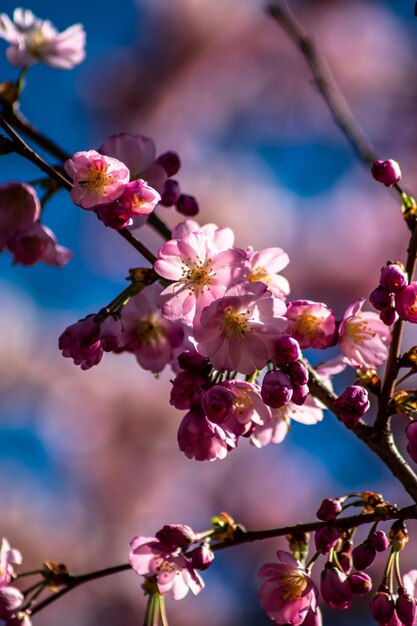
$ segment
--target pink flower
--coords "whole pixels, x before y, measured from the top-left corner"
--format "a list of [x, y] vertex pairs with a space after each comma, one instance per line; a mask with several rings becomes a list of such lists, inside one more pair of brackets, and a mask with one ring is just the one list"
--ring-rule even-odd
[[4, 39], [11, 44], [6, 52], [9, 62], [15, 67], [28, 67], [36, 63], [41, 62], [58, 69], [71, 69], [83, 61], [85, 57], [85, 32], [81, 24], [76, 24], [59, 33], [49, 20], [44, 21], [38, 18], [29, 10], [19, 8], [14, 11], [13, 23], [6, 14], [0, 14], [0, 37]]
[[234, 397], [231, 391], [222, 385], [215, 385], [209, 388], [202, 396], [202, 409], [207, 418], [212, 422], [220, 424], [226, 421], [230, 414], [233, 408]]
[[204, 587], [204, 583], [198, 573], [194, 571], [189, 560], [177, 549], [173, 550], [171, 546], [165, 544], [152, 537], [137, 536], [130, 543], [129, 563], [137, 574], [155, 578], [160, 594], [165, 595], [170, 591], [174, 600], [179, 600], [185, 597], [190, 589], [196, 596]]
[[101, 361], [103, 354], [103, 350], [100, 341], [100, 325], [96, 321], [94, 314], [91, 314], [66, 328], [59, 338], [58, 344], [63, 356], [67, 358], [72, 358], [75, 365], [80, 365], [82, 370], [86, 370], [96, 365]]
[[40, 205], [38, 197], [34, 188], [27, 184], [16, 182], [9, 182], [11, 183], [0, 184], [0, 252], [4, 249], [9, 242], [21, 232], [31, 227], [40, 218]]
[[22, 561], [22, 557], [19, 551], [11, 548], [9, 543], [6, 538], [3, 537], [0, 546], [0, 589], [6, 587], [10, 582], [14, 574], [13, 564], [21, 565]]
[[233, 432], [230, 431], [225, 424], [216, 424], [208, 420], [206, 416], [200, 411], [193, 410], [186, 414], [181, 423], [178, 432], [178, 442], [180, 450], [189, 458], [194, 458], [198, 461], [214, 461], [218, 459], [224, 459], [230, 449], [236, 447], [237, 439]]
[[123, 331], [120, 349], [134, 353], [139, 364], [145, 369], [158, 374], [173, 359], [173, 351], [181, 345], [184, 338], [184, 331], [180, 322], [167, 320], [156, 307], [156, 302], [163, 288], [159, 284], [155, 283], [144, 288], [140, 293], [132, 297], [122, 311], [121, 315]]
[[278, 563], [268, 563], [260, 569], [259, 576], [265, 579], [259, 591], [260, 604], [272, 620], [278, 624], [289, 624], [293, 626], [300, 626], [307, 616], [308, 611], [316, 611], [318, 592], [309, 574], [291, 554], [283, 551], [277, 551]]
[[268, 288], [274, 296], [279, 298], [284, 299], [290, 294], [290, 288], [287, 279], [282, 276], [278, 273], [288, 265], [289, 261], [288, 255], [281, 248], [269, 248], [256, 252], [248, 251], [248, 257], [247, 262], [249, 269], [249, 273], [247, 279], [251, 282], [256, 282], [260, 281], [267, 285]]
[[100, 154], [94, 150], [76, 152], [64, 165], [65, 170], [73, 180], [74, 186], [71, 192], [71, 198], [75, 204], [85, 209], [94, 209], [99, 205], [110, 203], [120, 197], [125, 189], [130, 177], [130, 173], [126, 165], [117, 159]]
[[167, 176], [166, 169], [155, 161], [156, 153], [156, 148], [154, 142], [149, 138], [142, 135], [135, 135], [127, 133], [120, 133], [109, 137], [100, 147], [98, 150], [101, 154], [107, 155], [120, 161], [126, 165], [130, 172], [131, 180], [143, 179], [153, 188], [162, 193]]
[[244, 253], [237, 249], [230, 249], [219, 252], [206, 234], [190, 233], [179, 239], [174, 239], [169, 241], [160, 248], [158, 255], [158, 259], [155, 263], [155, 269], [158, 274], [167, 279], [173, 281], [162, 293], [159, 300], [163, 315], [168, 319], [173, 320], [181, 319], [186, 325], [191, 325], [198, 320], [201, 312], [205, 307], [215, 300], [222, 297], [229, 285], [242, 278], [245, 270], [243, 265]]
[[258, 448], [264, 447], [270, 443], [275, 444], [281, 443], [285, 438], [290, 429], [291, 419], [306, 425], [312, 425], [317, 423], [323, 419], [323, 410], [312, 396], [308, 396], [304, 404], [300, 406], [290, 402], [280, 408], [275, 409], [271, 409], [271, 418], [270, 422], [256, 428], [251, 436], [251, 442]]
[[234, 234], [231, 228], [227, 227], [219, 227], [213, 223], [206, 224], [201, 226], [195, 220], [185, 220], [174, 227], [172, 234], [172, 239], [181, 239], [190, 233], [194, 233], [207, 235], [211, 242], [218, 251], [225, 250], [234, 247]]
[[284, 319], [285, 309], [285, 303], [281, 300], [273, 297], [264, 284], [258, 283], [242, 283], [227, 290], [224, 297], [212, 303], [203, 310], [199, 325], [194, 325], [194, 335], [199, 353], [210, 358], [214, 368], [236, 371], [249, 375], [255, 370], [263, 368], [270, 357], [276, 335], [285, 331], [288, 322]]
[[411, 282], [408, 286], [402, 289], [395, 297], [395, 303], [396, 309], [401, 319], [413, 323], [417, 323], [417, 282]]
[[122, 212], [131, 216], [146, 215], [152, 212], [159, 201], [161, 197], [157, 191], [151, 187], [142, 179], [138, 179], [127, 184], [122, 194], [118, 199], [118, 204]]
[[244, 435], [249, 435], [254, 429], [267, 425], [271, 420], [271, 409], [265, 405], [261, 397], [259, 385], [245, 381], [235, 380], [230, 380], [220, 384], [231, 392], [233, 396], [233, 403], [231, 412], [226, 420], [224, 424], [237, 437]]
[[343, 354], [347, 363], [353, 367], [358, 368], [374, 368], [380, 365], [387, 359], [388, 353], [388, 347], [391, 341], [391, 334], [388, 327], [381, 321], [376, 313], [372, 312], [363, 312], [362, 307], [364, 303], [365, 299], [359, 299], [350, 305], [346, 311], [339, 328], [340, 346]]
[[31, 266], [39, 262], [43, 262], [47, 265], [54, 266], [58, 268], [62, 268], [71, 260], [73, 253], [68, 249], [59, 245], [53, 232], [45, 226], [37, 222], [26, 229], [21, 231], [9, 242], [8, 247], [13, 256], [13, 263], [27, 266]]
[[292, 337], [298, 341], [301, 348], [304, 349], [308, 348], [325, 349], [331, 345], [336, 331], [335, 316], [333, 312], [324, 304], [306, 300], [298, 300], [288, 304], [286, 316], [289, 321], [289, 325], [287, 331]]
[[0, 589], [0, 620], [6, 620], [11, 617], [22, 604], [23, 604], [24, 598], [23, 594], [16, 588], [11, 586], [7, 586]]

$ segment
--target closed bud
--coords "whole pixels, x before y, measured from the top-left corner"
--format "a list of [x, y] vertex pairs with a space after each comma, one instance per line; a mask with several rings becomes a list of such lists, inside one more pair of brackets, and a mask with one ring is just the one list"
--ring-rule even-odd
[[278, 366], [283, 367], [300, 359], [302, 355], [298, 341], [287, 335], [281, 335], [276, 340], [274, 344], [274, 361]]
[[349, 554], [342, 552], [338, 552], [337, 555], [338, 561], [341, 567], [346, 574], [349, 574], [351, 570], [353, 565], [353, 561], [351, 556]]
[[167, 151], [161, 155], [156, 159], [156, 163], [160, 165], [166, 172], [169, 177], [174, 176], [179, 170], [181, 166], [181, 162], [179, 157], [177, 153], [173, 151]]
[[220, 424], [227, 420], [232, 410], [234, 397], [231, 391], [222, 385], [215, 385], [202, 394], [202, 400], [201, 402], [202, 408], [207, 418], [214, 423]]
[[279, 408], [285, 405], [291, 400], [293, 392], [292, 384], [290, 379], [283, 371], [275, 370], [267, 373], [262, 381], [261, 394], [264, 403], [273, 408]]
[[404, 626], [411, 626], [415, 623], [416, 611], [417, 609], [416, 604], [416, 600], [414, 597], [407, 593], [405, 589], [401, 588], [398, 591], [398, 598], [396, 604], [396, 610], [398, 617]]
[[334, 404], [336, 412], [338, 416], [348, 429], [352, 429], [359, 423], [360, 419], [367, 411], [370, 405], [368, 398], [368, 391], [362, 387], [355, 385], [351, 385], [337, 398]]
[[381, 311], [393, 305], [394, 297], [382, 286], [380, 285], [374, 289], [371, 293], [369, 298], [370, 302], [377, 310]]
[[353, 594], [357, 595], [362, 596], [371, 591], [372, 587], [372, 581], [370, 577], [366, 573], [362, 572], [357, 572], [350, 574], [348, 578]]
[[375, 559], [376, 555], [376, 550], [367, 540], [353, 549], [352, 553], [353, 563], [355, 568], [359, 571], [365, 570], [372, 564]]
[[166, 207], [169, 207], [177, 203], [180, 196], [180, 188], [178, 183], [176, 180], [168, 179], [165, 183], [160, 202], [160, 204]]
[[293, 384], [298, 386], [307, 385], [309, 378], [309, 373], [306, 367], [302, 363], [298, 362], [294, 362], [289, 365], [288, 369], [288, 373], [290, 377]]
[[324, 554], [328, 554], [331, 548], [335, 546], [338, 541], [340, 537], [339, 532], [334, 528], [327, 526], [325, 526], [316, 531], [315, 536], [315, 542], [316, 550]]
[[208, 359], [204, 357], [199, 354], [194, 350], [188, 350], [181, 353], [178, 357], [178, 363], [181, 369], [186, 370], [195, 371], [199, 371], [203, 369], [207, 368], [208, 363]]
[[295, 404], [300, 406], [304, 404], [307, 398], [309, 392], [309, 388], [308, 385], [304, 385], [298, 386], [299, 385], [294, 385], [293, 390], [291, 401]]
[[380, 530], [376, 530], [370, 535], [368, 540], [373, 547], [375, 548], [376, 552], [382, 552], [387, 549], [389, 545], [389, 541], [387, 536], [385, 532]]
[[398, 319], [398, 315], [395, 309], [396, 308], [391, 307], [386, 309], [385, 309], [380, 312], [380, 318], [383, 323], [388, 326], [390, 326], [395, 323]]
[[338, 514], [342, 511], [342, 503], [341, 499], [336, 499], [328, 498], [323, 500], [316, 514], [318, 518], [323, 521], [330, 521], [336, 518]]
[[393, 263], [389, 263], [381, 269], [380, 282], [381, 286], [391, 293], [397, 293], [403, 289], [408, 283], [408, 276], [404, 268], [399, 264]]
[[352, 600], [352, 590], [346, 575], [334, 566], [327, 564], [321, 575], [321, 580], [320, 589], [323, 600], [329, 607], [342, 610], [347, 609], [350, 607]]
[[178, 199], [176, 203], [176, 208], [178, 212], [185, 216], [190, 217], [197, 215], [199, 212], [199, 206], [195, 197], [185, 194], [181, 194]]
[[322, 626], [323, 622], [322, 621], [322, 616], [320, 608], [317, 606], [315, 611], [313, 611], [310, 607], [303, 622], [302, 621], [302, 626]]
[[395, 160], [389, 159], [384, 161], [378, 160], [372, 165], [371, 172], [374, 179], [386, 186], [391, 186], [398, 183], [401, 178], [401, 172], [399, 164]]
[[378, 591], [371, 600], [370, 605], [370, 609], [372, 617], [380, 624], [387, 624], [391, 619], [394, 613], [395, 606], [394, 601], [390, 593], [386, 591]]
[[209, 567], [215, 558], [214, 554], [210, 548], [209, 544], [206, 540], [201, 546], [199, 546], [193, 550], [187, 556], [190, 558], [192, 566], [195, 569], [204, 571]]

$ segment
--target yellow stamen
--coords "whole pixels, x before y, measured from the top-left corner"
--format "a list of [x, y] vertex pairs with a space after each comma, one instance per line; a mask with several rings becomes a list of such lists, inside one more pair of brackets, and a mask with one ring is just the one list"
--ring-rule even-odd
[[324, 320], [324, 318], [305, 313], [299, 316], [296, 321], [296, 329], [298, 333], [311, 339], [312, 339], [316, 336], [320, 322]]
[[247, 333], [252, 332], [252, 330], [248, 322], [247, 313], [238, 313], [234, 311], [228, 306], [223, 313], [223, 322], [221, 326], [221, 329], [226, 336], [227, 340], [234, 336], [241, 340]]
[[163, 327], [160, 326], [155, 318], [151, 317], [150, 318], [141, 320], [137, 323], [136, 328], [136, 336], [137, 340], [143, 343], [148, 347], [154, 344], [160, 345], [162, 339], [165, 335], [165, 331]]
[[90, 166], [87, 178], [83, 181], [79, 181], [79, 185], [83, 187], [101, 189], [106, 186], [113, 183], [116, 177], [116, 173], [107, 173], [107, 163], [101, 163]]
[[264, 284], [268, 284], [271, 282], [271, 278], [268, 275], [268, 271], [263, 267], [257, 266], [253, 269], [252, 269], [247, 278], [249, 282], [256, 282], [260, 281], [266, 283]]
[[283, 577], [280, 581], [284, 588], [284, 592], [281, 599], [288, 601], [295, 601], [300, 599], [303, 593], [307, 586], [307, 581], [305, 575], [300, 572], [296, 572]]

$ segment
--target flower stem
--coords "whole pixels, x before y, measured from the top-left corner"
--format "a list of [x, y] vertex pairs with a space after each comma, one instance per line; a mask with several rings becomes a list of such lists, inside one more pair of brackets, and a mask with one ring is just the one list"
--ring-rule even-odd
[[158, 595], [159, 609], [160, 610], [161, 624], [163, 626], [169, 626], [168, 623], [167, 616], [165, 608], [165, 601], [164, 596], [160, 595]]

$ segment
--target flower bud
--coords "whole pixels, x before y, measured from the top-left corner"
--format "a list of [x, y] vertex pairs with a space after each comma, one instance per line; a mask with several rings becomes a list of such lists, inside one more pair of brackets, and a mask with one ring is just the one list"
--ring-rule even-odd
[[179, 170], [181, 166], [181, 162], [179, 156], [176, 152], [172, 151], [167, 151], [159, 156], [156, 160], [156, 163], [162, 167], [166, 172], [169, 177], [174, 176]]
[[287, 335], [280, 335], [276, 340], [274, 344], [274, 361], [278, 366], [283, 367], [290, 363], [294, 363], [300, 359], [302, 355], [298, 341]]
[[392, 307], [384, 309], [380, 313], [380, 318], [383, 323], [388, 326], [390, 326], [396, 322], [398, 318], [398, 315], [396, 311], [393, 307]]
[[323, 521], [330, 521], [336, 518], [338, 514], [342, 511], [342, 503], [340, 499], [327, 498], [323, 500], [316, 514], [319, 519]]
[[392, 294], [387, 291], [383, 286], [380, 285], [374, 289], [371, 293], [369, 299], [374, 308], [381, 311], [392, 306], [394, 301]]
[[336, 412], [339, 417], [346, 427], [350, 429], [354, 428], [359, 422], [360, 418], [366, 413], [370, 406], [367, 390], [362, 387], [355, 385], [351, 385], [337, 398], [334, 404]]
[[372, 166], [371, 171], [373, 178], [386, 186], [391, 186], [398, 183], [401, 178], [401, 172], [399, 164], [395, 161], [391, 159], [383, 161], [381, 160], [376, 161]]
[[168, 525], [164, 525], [162, 529], [158, 531], [155, 535], [159, 541], [167, 546], [174, 548], [185, 548], [195, 541], [195, 533], [188, 525], [170, 524]]
[[327, 564], [321, 575], [321, 580], [320, 589], [323, 600], [329, 607], [337, 609], [346, 609], [350, 607], [352, 600], [352, 590], [346, 575], [334, 566]]
[[412, 626], [415, 622], [416, 613], [417, 611], [416, 600], [414, 597], [407, 593], [405, 589], [401, 588], [398, 591], [398, 598], [396, 604], [396, 612], [400, 620], [404, 626]]
[[370, 577], [366, 573], [362, 572], [357, 572], [350, 574], [348, 578], [353, 594], [357, 595], [362, 596], [371, 591], [372, 587], [372, 581]]
[[309, 388], [308, 385], [304, 385], [298, 386], [299, 385], [294, 385], [293, 390], [291, 401], [295, 404], [300, 406], [303, 405], [307, 398], [309, 392]]
[[194, 350], [188, 350], [181, 353], [178, 357], [178, 363], [180, 368], [184, 370], [199, 371], [206, 367], [208, 363], [208, 359], [204, 357], [199, 354]]
[[18, 589], [11, 586], [7, 586], [0, 589], [0, 620], [6, 620], [15, 612], [17, 608], [23, 604], [24, 598], [23, 594]]
[[387, 624], [393, 616], [395, 607], [393, 599], [391, 595], [385, 591], [378, 591], [371, 600], [370, 605], [370, 610], [373, 618], [380, 624]]
[[185, 216], [190, 217], [197, 215], [199, 212], [199, 206], [195, 197], [185, 194], [181, 194], [178, 199], [176, 206], [177, 211]]
[[328, 554], [331, 548], [335, 546], [338, 541], [340, 537], [339, 532], [334, 528], [327, 526], [325, 526], [316, 531], [315, 536], [315, 542], [316, 550], [324, 554]]
[[398, 264], [392, 263], [393, 264], [388, 264], [381, 269], [380, 282], [381, 286], [386, 289], [387, 292], [392, 293], [397, 293], [406, 286], [408, 285], [408, 276], [405, 270]]
[[201, 374], [200, 372], [182, 371], [176, 377], [173, 382], [173, 386], [171, 390], [170, 399], [170, 404], [176, 408], [181, 410], [190, 408], [190, 400], [194, 392], [198, 390], [201, 386], [205, 384], [206, 380]]
[[293, 384], [298, 386], [307, 385], [309, 378], [309, 373], [306, 367], [302, 363], [298, 362], [294, 362], [289, 365], [288, 369], [288, 373], [291, 380]]
[[209, 544], [206, 540], [202, 545], [197, 547], [193, 550], [188, 555], [191, 560], [191, 564], [194, 569], [205, 571], [209, 567], [215, 558], [214, 554], [210, 548]]
[[214, 423], [220, 424], [227, 420], [232, 410], [234, 397], [231, 391], [222, 385], [215, 385], [205, 392], [202, 397], [202, 408], [207, 418]]
[[180, 196], [180, 188], [178, 183], [176, 180], [168, 179], [165, 183], [160, 202], [160, 204], [166, 207], [169, 207], [177, 203]]
[[382, 552], [387, 549], [389, 545], [389, 541], [387, 536], [385, 532], [380, 530], [377, 530], [370, 535], [368, 541], [374, 548], [378, 552]]
[[367, 540], [353, 549], [352, 553], [353, 563], [355, 568], [360, 571], [367, 569], [371, 565], [375, 559], [376, 555], [376, 550]]
[[291, 400], [293, 392], [292, 384], [290, 379], [284, 372], [277, 370], [267, 372], [262, 383], [261, 394], [263, 401], [269, 406], [273, 408], [279, 408], [285, 405]]
[[342, 552], [338, 552], [337, 555], [338, 561], [343, 571], [347, 574], [349, 574], [352, 568], [353, 564], [352, 558], [349, 554]]
[[99, 334], [100, 342], [102, 349], [106, 352], [110, 352], [116, 349], [121, 342], [123, 327], [120, 318], [114, 315], [109, 315], [100, 325]]

